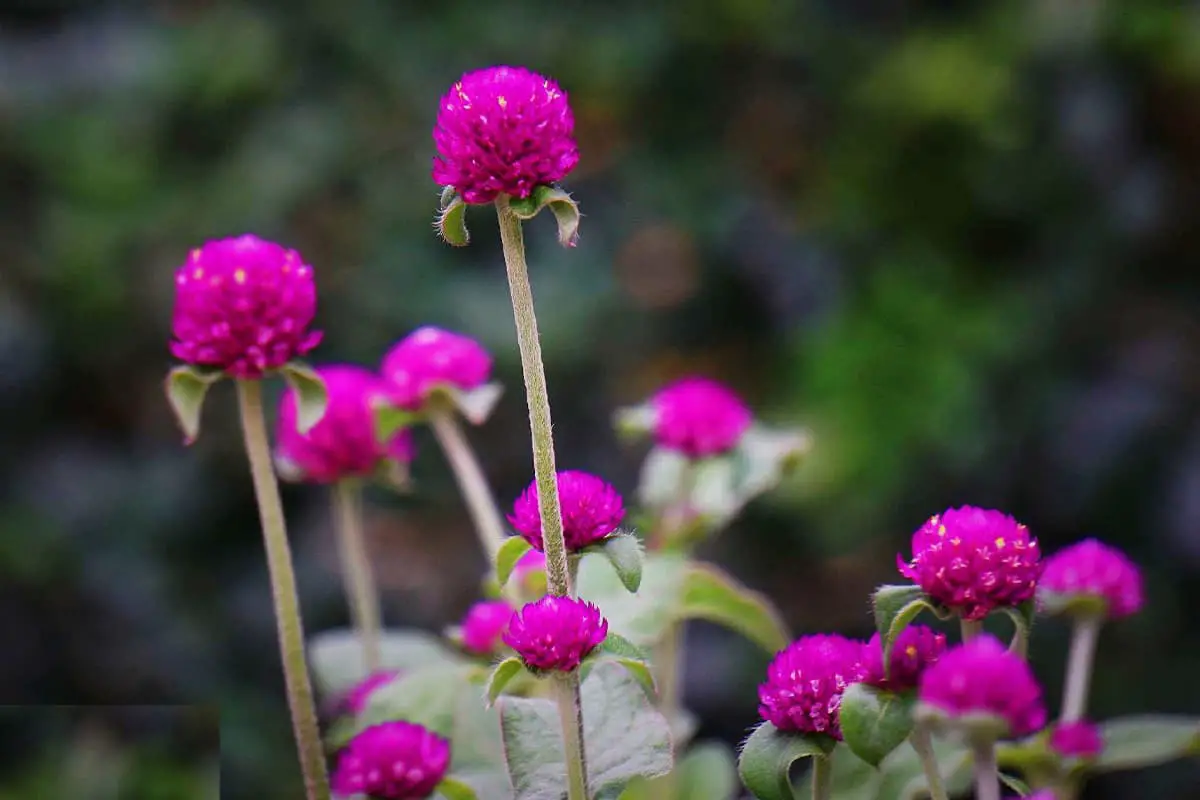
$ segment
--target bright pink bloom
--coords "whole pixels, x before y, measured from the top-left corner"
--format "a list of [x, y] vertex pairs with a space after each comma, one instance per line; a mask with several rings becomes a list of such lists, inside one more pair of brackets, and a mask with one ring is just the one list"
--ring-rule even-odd
[[490, 203], [501, 193], [520, 198], [528, 197], [536, 186], [561, 181], [576, 165], [580, 159], [574, 136], [574, 118], [565, 92], [552, 80], [520, 67], [497, 66], [464, 74], [442, 98], [433, 135], [438, 155], [433, 160], [432, 178], [437, 184], [453, 186], [467, 203], [478, 204]]
[[341, 796], [365, 795], [372, 800], [422, 800], [431, 796], [445, 775], [450, 763], [450, 746], [448, 741], [419, 725], [404, 721], [390, 721], [366, 728], [351, 740], [342, 752], [331, 780], [332, 791]]
[[838, 716], [843, 693], [850, 684], [861, 681], [865, 676], [863, 661], [864, 643], [835, 634], [819, 634], [802, 637], [777, 654], [768, 667], [767, 681], [759, 686], [759, 716], [781, 730], [826, 734], [840, 740], [842, 736]]
[[660, 446], [681, 452], [692, 458], [701, 458], [722, 453], [734, 448], [752, 422], [752, 412], [735, 393], [721, 383], [702, 377], [686, 377], [660, 390], [650, 401], [654, 414], [654, 436]]
[[1099, 729], [1092, 723], [1085, 721], [1056, 725], [1053, 730], [1049, 741], [1051, 749], [1062, 757], [1088, 759], [1097, 757], [1103, 751], [1103, 742]]
[[1116, 619], [1136, 613], [1144, 604], [1143, 580], [1138, 567], [1121, 551], [1090, 538], [1063, 549], [1047, 559], [1039, 587], [1039, 593], [1061, 597], [1084, 596], [1096, 598], [1104, 603], [1107, 616]]
[[512, 616], [508, 629], [503, 635], [503, 642], [515, 650], [529, 668], [537, 670], [571, 671], [578, 667], [582, 660], [605, 640], [609, 625], [595, 605], [579, 599], [547, 595], [539, 600], [528, 604]]
[[234, 378], [257, 378], [312, 350], [321, 341], [322, 333], [307, 330], [315, 315], [316, 293], [312, 267], [304, 263], [298, 253], [252, 235], [211, 241], [191, 252], [185, 264], [175, 273], [176, 292], [170, 348], [174, 356], [190, 364], [221, 369]]
[[1002, 512], [964, 506], [930, 518], [912, 537], [913, 560], [907, 564], [897, 556], [897, 565], [902, 574], [917, 583], [927, 595], [969, 620], [981, 620], [996, 608], [1018, 605], [1034, 596], [1041, 570], [1039, 545], [1024, 526]]
[[923, 671], [940, 657], [946, 647], [945, 635], [922, 625], [910, 625], [896, 639], [891, 650], [889, 675], [885, 676], [882, 660], [882, 646], [879, 634], [874, 634], [867, 644], [864, 653], [865, 682], [882, 689], [893, 691], [902, 691], [915, 688]]
[[529, 550], [515, 563], [512, 573], [512, 578], [519, 582], [523, 583], [530, 574], [539, 571], [544, 572], [546, 568], [545, 554], [538, 550]]
[[375, 691], [395, 680], [400, 675], [399, 671], [391, 670], [386, 670], [373, 673], [354, 686], [347, 694], [343, 702], [346, 709], [351, 713], [356, 715], [365, 710], [371, 698]]
[[469, 610], [462, 625], [462, 641], [464, 649], [476, 655], [490, 655], [500, 642], [502, 634], [506, 629], [513, 614], [513, 609], [505, 600], [477, 602]]
[[324, 381], [328, 396], [326, 411], [322, 419], [304, 435], [297, 428], [297, 404], [295, 392], [289, 388], [282, 397], [277, 432], [277, 458], [305, 480], [318, 483], [331, 483], [343, 478], [370, 474], [382, 459], [388, 457], [407, 462], [412, 460], [414, 448], [411, 435], [407, 429], [397, 432], [385, 447], [376, 438], [372, 409], [372, 399], [383, 394], [382, 384], [374, 373], [354, 365], [337, 365], [317, 368], [317, 372]]
[[1030, 667], [1022, 658], [1010, 652], [994, 637], [984, 634], [947, 651], [922, 674], [918, 694], [920, 701], [951, 717], [982, 714], [994, 716], [1006, 722], [1009, 736], [1023, 736], [1040, 729], [1047, 721], [1041, 690]]
[[[604, 538], [618, 528], [625, 515], [622, 497], [612, 486], [600, 478], [582, 471], [559, 471], [557, 478], [566, 547], [568, 551], [578, 551]], [[512, 514], [508, 515], [508, 520], [525, 539], [538, 551], [544, 551], [541, 517], [535, 480], [515, 502]]]
[[393, 401], [405, 409], [416, 411], [422, 408], [431, 391], [439, 387], [461, 390], [471, 390], [483, 385], [489, 379], [492, 367], [492, 358], [478, 342], [466, 336], [431, 326], [424, 326], [414, 331], [394, 345], [387, 353], [382, 363], [381, 372]]

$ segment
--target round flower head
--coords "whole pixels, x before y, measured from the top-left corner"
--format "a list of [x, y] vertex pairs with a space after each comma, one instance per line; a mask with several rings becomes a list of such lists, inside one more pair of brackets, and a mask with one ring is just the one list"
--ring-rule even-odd
[[[604, 538], [618, 528], [625, 514], [622, 498], [611, 485], [596, 476], [580, 471], [562, 471], [557, 473], [557, 478], [566, 547], [568, 551], [578, 551]], [[536, 480], [517, 499], [508, 520], [525, 539], [538, 551], [544, 551], [541, 519]]]
[[332, 791], [341, 796], [364, 795], [372, 800], [422, 800], [431, 796], [445, 775], [450, 761], [450, 745], [446, 740], [419, 725], [404, 721], [389, 721], [366, 728], [352, 739], [341, 753], [331, 781]]
[[1049, 743], [1052, 750], [1062, 757], [1070, 758], [1091, 759], [1099, 755], [1103, 749], [1103, 742], [1098, 728], [1090, 722], [1084, 721], [1056, 725], [1052, 731]]
[[347, 694], [343, 702], [345, 708], [348, 712], [356, 715], [362, 713], [366, 708], [375, 691], [390, 683], [398, 677], [400, 672], [392, 670], [386, 670], [373, 673], [354, 686]]
[[376, 439], [371, 400], [382, 392], [381, 382], [371, 371], [352, 365], [318, 367], [317, 372], [324, 382], [328, 398], [325, 414], [305, 435], [297, 429], [297, 400], [295, 391], [289, 388], [282, 396], [277, 435], [277, 459], [286, 471], [311, 482], [330, 483], [342, 478], [370, 474], [384, 457], [389, 457], [408, 462], [414, 457], [411, 433], [407, 429], [397, 432], [385, 446]]
[[391, 348], [383, 360], [381, 371], [393, 401], [409, 410], [420, 410], [432, 390], [440, 386], [460, 390], [471, 390], [483, 385], [490, 377], [493, 359], [480, 344], [471, 338], [435, 327], [425, 326], [414, 331]]
[[511, 618], [508, 629], [503, 635], [503, 642], [515, 650], [529, 668], [537, 670], [571, 671], [578, 667], [584, 657], [601, 644], [607, 636], [608, 624], [595, 605], [575, 598], [548, 595], [537, 601], [527, 604]]
[[865, 682], [882, 689], [893, 691], [902, 691], [915, 688], [923, 671], [940, 657], [946, 646], [945, 635], [921, 625], [910, 625], [896, 638], [890, 654], [890, 669], [886, 677], [882, 661], [882, 644], [878, 633], [872, 636], [864, 651]]
[[838, 716], [842, 696], [848, 685], [862, 680], [865, 674], [863, 663], [863, 643], [834, 634], [820, 634], [802, 637], [777, 654], [768, 667], [767, 681], [759, 686], [759, 716], [781, 730], [826, 734], [840, 740], [842, 736]]
[[1121, 618], [1137, 612], [1144, 604], [1143, 581], [1138, 567], [1121, 551], [1089, 538], [1066, 548], [1048, 558], [1039, 585], [1039, 596], [1048, 611], [1074, 600], [1090, 600], [1101, 605], [1104, 614], [1111, 618]]
[[702, 377], [687, 377], [667, 386], [654, 395], [650, 401], [654, 416], [654, 438], [660, 446], [681, 452], [692, 458], [702, 458], [726, 452], [734, 447], [751, 424], [752, 415], [749, 409], [735, 393], [721, 383]]
[[315, 315], [316, 295], [313, 271], [296, 252], [251, 235], [212, 241], [193, 251], [175, 274], [176, 291], [170, 348], [174, 356], [190, 364], [221, 369], [234, 378], [257, 378], [314, 349], [321, 339], [321, 332], [307, 330]]
[[951, 718], [970, 716], [995, 718], [1003, 729], [1001, 735], [1024, 736], [1044, 726], [1046, 717], [1041, 690], [1028, 664], [989, 635], [980, 635], [966, 643], [948, 650], [921, 675], [918, 694], [920, 702], [939, 716]]
[[950, 608], [966, 620], [981, 620], [997, 607], [1016, 606], [1034, 596], [1041, 569], [1039, 548], [1036, 539], [1031, 538], [1026, 527], [1001, 512], [965, 506], [930, 518], [912, 537], [913, 559], [907, 564], [897, 557], [899, 572], [920, 585], [922, 590], [936, 601]]
[[574, 137], [574, 118], [565, 92], [552, 80], [520, 67], [498, 66], [467, 73], [442, 97], [433, 136], [438, 155], [433, 159], [432, 178], [440, 185], [451, 185], [468, 204], [490, 203], [501, 193], [520, 198], [528, 197], [536, 186], [561, 181], [576, 165], [580, 158]]
[[470, 608], [462, 624], [462, 645], [467, 651], [477, 655], [490, 655], [500, 642], [500, 637], [508, 625], [514, 610], [505, 600], [478, 602]]

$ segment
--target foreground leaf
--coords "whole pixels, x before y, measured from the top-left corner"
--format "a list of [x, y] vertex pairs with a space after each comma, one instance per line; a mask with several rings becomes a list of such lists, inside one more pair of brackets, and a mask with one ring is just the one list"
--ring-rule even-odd
[[876, 626], [881, 639], [883, 665], [890, 665], [891, 649], [896, 639], [915, 618], [924, 610], [928, 610], [940, 616], [940, 611], [928, 600], [919, 586], [905, 585], [882, 585], [873, 593], [872, 601]]
[[442, 780], [435, 789], [445, 800], [478, 800], [477, 794], [470, 786], [463, 782], [451, 777], [447, 777]]
[[555, 217], [558, 228], [559, 242], [565, 247], [573, 247], [577, 244], [580, 213], [576, 204], [569, 194], [562, 189], [548, 185], [540, 185], [535, 188], [528, 198], [511, 198], [510, 206], [520, 220], [530, 220], [544, 208], [549, 208]]
[[[886, 796], [878, 794], [879, 772], [853, 754], [844, 743], [838, 743], [830, 755], [832, 761], [831, 796], [837, 800], [881, 800]], [[811, 781], [800, 781], [794, 788], [798, 800], [811, 800], [812, 795]]]
[[599, 546], [599, 553], [605, 557], [613, 567], [625, 588], [630, 592], [636, 592], [641, 585], [643, 565], [643, 548], [638, 538], [632, 534], [620, 533], [605, 538]]
[[503, 542], [496, 555], [496, 577], [501, 587], [507, 583], [517, 562], [531, 550], [532, 546], [523, 536], [511, 536]]
[[839, 711], [839, 718], [845, 742], [855, 755], [873, 766], [878, 766], [883, 759], [907, 740], [913, 728], [912, 707], [915, 701], [912, 693], [900, 694], [890, 692], [862, 683], [856, 683], [848, 687], [843, 695]]
[[401, 430], [417, 423], [420, 419], [419, 415], [404, 409], [393, 406], [381, 399], [376, 399], [372, 404], [372, 411], [376, 441], [384, 444], [388, 443]]
[[469, 244], [470, 238], [465, 222], [465, 214], [468, 206], [457, 194], [452, 191], [448, 194], [443, 193], [441, 206], [434, 223], [434, 227], [439, 236], [449, 245], [459, 247]]
[[677, 767], [676, 799], [681, 800], [731, 800], [738, 792], [737, 766], [735, 753], [722, 742], [709, 741], [693, 746]]
[[1010, 645], [1010, 650], [1023, 658], [1027, 657], [1029, 641], [1037, 612], [1037, 601], [1031, 598], [1016, 607], [1005, 607], [1001, 610], [1012, 619], [1014, 626], [1014, 635]]
[[683, 580], [678, 614], [680, 618], [697, 618], [715, 622], [742, 634], [769, 653], [773, 653], [786, 647], [792, 638], [786, 626], [768, 599], [764, 596], [748, 589], [718, 568], [710, 564], [691, 563]]
[[760, 800], [794, 800], [795, 796], [789, 774], [793, 764], [803, 758], [827, 757], [837, 743], [829, 736], [781, 732], [769, 722], [762, 722], [751, 734], [742, 747], [738, 761], [738, 771], [744, 785]]
[[661, 637], [666, 627], [677, 619], [676, 611], [686, 563], [680, 556], [649, 552], [645, 558], [642, 581], [637, 593], [629, 593], [606, 559], [596, 554], [585, 555], [579, 563], [578, 582], [578, 594], [583, 598], [596, 604], [609, 622], [610, 631], [618, 632], [640, 647], [652, 647]]
[[1105, 722], [1099, 727], [1105, 748], [1090, 768], [1098, 772], [1106, 772], [1144, 768], [1164, 764], [1177, 759], [1200, 755], [1200, 718], [1170, 715], [1146, 715], [1123, 717]]
[[[322, 632], [312, 637], [308, 644], [308, 654], [312, 672], [318, 689], [327, 696], [337, 695], [350, 689], [367, 676], [361, 641], [353, 630], [336, 629]], [[380, 639], [381, 669], [402, 671], [438, 664], [450, 665], [463, 663], [461, 658], [447, 648], [438, 637], [421, 630], [391, 630], [383, 632]]]
[[324, 416], [328, 403], [328, 394], [323, 379], [308, 365], [298, 361], [292, 361], [284, 365], [281, 369], [284, 379], [295, 394], [297, 406], [296, 424], [299, 434], [307, 434]]
[[168, 374], [165, 384], [165, 391], [170, 405], [178, 423], [184, 434], [185, 444], [191, 445], [199, 435], [202, 408], [207, 392], [211, 385], [225, 377], [222, 372], [188, 365], [172, 368]]
[[510, 681], [525, 669], [523, 662], [518, 657], [510, 657], [498, 663], [492, 671], [488, 679], [485, 693], [489, 704], [494, 704]]
[[464, 391], [454, 388], [449, 389], [450, 400], [465, 419], [473, 425], [479, 426], [488, 419], [503, 393], [503, 386], [497, 382], [491, 382], [473, 389]]

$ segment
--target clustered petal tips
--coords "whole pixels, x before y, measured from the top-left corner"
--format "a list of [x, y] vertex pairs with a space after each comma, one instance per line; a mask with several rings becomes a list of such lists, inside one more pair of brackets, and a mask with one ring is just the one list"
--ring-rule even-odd
[[649, 400], [654, 416], [654, 438], [660, 446], [681, 452], [692, 458], [702, 458], [722, 453], [734, 448], [752, 422], [752, 412], [733, 391], [718, 382], [702, 377], [688, 377], [666, 386]]
[[490, 655], [501, 641], [501, 636], [507, 628], [514, 610], [505, 600], [478, 602], [471, 607], [464, 619], [461, 632], [463, 648], [469, 652], [478, 655]]
[[916, 688], [921, 675], [928, 666], [937, 661], [946, 648], [945, 635], [921, 625], [910, 625], [895, 640], [890, 655], [890, 670], [885, 674], [881, 639], [878, 633], [872, 636], [864, 651], [865, 682], [882, 689], [893, 691], [901, 691]]
[[[568, 551], [578, 551], [604, 538], [617, 529], [626, 515], [622, 498], [612, 486], [600, 478], [582, 471], [562, 471], [557, 473], [557, 478], [566, 547]], [[509, 522], [538, 552], [544, 549], [542, 528], [536, 480], [522, 494], [514, 503], [513, 512], [508, 517]]]
[[920, 702], [948, 718], [983, 715], [996, 718], [1004, 724], [1008, 736], [1023, 736], [1038, 730], [1045, 724], [1046, 716], [1041, 690], [1028, 663], [1008, 650], [994, 637], [984, 634], [947, 651], [924, 672], [920, 680], [918, 694]]
[[865, 674], [863, 663], [863, 643], [835, 634], [819, 634], [802, 637], [777, 654], [768, 667], [767, 681], [759, 686], [760, 716], [781, 730], [826, 734], [840, 740], [842, 736], [838, 716], [842, 696], [848, 685], [862, 680]]
[[174, 356], [189, 364], [220, 369], [235, 378], [257, 378], [314, 349], [321, 340], [321, 332], [307, 330], [316, 312], [316, 292], [312, 267], [303, 263], [298, 253], [252, 235], [212, 241], [192, 251], [184, 265], [175, 274], [176, 291], [170, 348]]
[[1071, 758], [1090, 759], [1100, 755], [1103, 749], [1103, 742], [1099, 729], [1092, 723], [1085, 721], [1072, 722], [1054, 726], [1049, 742], [1052, 750], [1062, 757]]
[[1034, 596], [1041, 571], [1040, 552], [1037, 540], [1031, 537], [1026, 527], [1002, 512], [966, 506], [930, 518], [912, 537], [912, 560], [906, 563], [898, 557], [898, 567], [901, 573], [918, 584], [922, 590], [937, 602], [950, 608], [967, 620], [982, 620], [995, 608], [1016, 606]]
[[450, 745], [446, 740], [419, 725], [403, 721], [391, 721], [369, 727], [353, 738], [342, 752], [331, 780], [333, 792], [343, 796], [364, 795], [372, 800], [422, 800], [430, 796], [444, 777], [450, 762]]
[[1138, 568], [1122, 551], [1090, 538], [1062, 550], [1047, 559], [1039, 587], [1039, 594], [1044, 600], [1053, 597], [1064, 599], [1079, 597], [1093, 598], [1104, 604], [1104, 614], [1114, 619], [1131, 615], [1140, 610], [1144, 603], [1143, 579]]
[[432, 177], [437, 184], [452, 186], [468, 204], [491, 203], [500, 193], [520, 198], [528, 197], [536, 186], [561, 181], [576, 165], [580, 158], [574, 137], [574, 118], [565, 92], [552, 80], [521, 67], [498, 66], [467, 73], [442, 97], [433, 136], [438, 155], [433, 160]]
[[302, 479], [318, 483], [331, 483], [343, 478], [370, 474], [383, 458], [389, 457], [406, 462], [412, 461], [414, 452], [411, 434], [407, 429], [399, 431], [385, 444], [377, 440], [373, 421], [372, 398], [382, 394], [382, 384], [375, 374], [360, 367], [348, 365], [318, 367], [317, 372], [324, 382], [328, 398], [326, 410], [321, 420], [304, 435], [297, 428], [297, 400], [295, 391], [289, 388], [283, 395], [279, 411], [276, 455], [281, 469]]
[[400, 673], [394, 670], [386, 670], [373, 673], [358, 683], [347, 693], [343, 702], [346, 709], [349, 713], [357, 715], [365, 710], [371, 698], [376, 691], [396, 679]]
[[391, 348], [385, 356], [381, 368], [391, 400], [403, 408], [414, 411], [420, 410], [433, 390], [440, 386], [464, 391], [477, 388], [487, 382], [491, 374], [492, 359], [489, 353], [477, 342], [469, 337], [432, 326], [425, 326], [414, 331]]
[[570, 671], [576, 669], [584, 658], [605, 640], [609, 625], [595, 605], [575, 598], [548, 595], [537, 601], [527, 604], [511, 618], [508, 629], [503, 636], [504, 643], [515, 650], [529, 669], [547, 671]]

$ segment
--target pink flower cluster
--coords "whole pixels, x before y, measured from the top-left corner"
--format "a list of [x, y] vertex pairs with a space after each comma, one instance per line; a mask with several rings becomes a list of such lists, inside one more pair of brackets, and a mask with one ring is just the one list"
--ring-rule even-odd
[[[623, 500], [613, 487], [598, 477], [582, 471], [559, 471], [557, 478], [565, 542], [568, 551], [578, 551], [606, 537], [618, 528], [625, 515]], [[544, 551], [542, 524], [535, 481], [517, 499], [508, 520], [520, 534], [538, 551]]]
[[1053, 728], [1049, 742], [1051, 749], [1059, 755], [1068, 758], [1091, 759], [1099, 755], [1103, 750], [1103, 740], [1099, 730], [1094, 724], [1082, 720], [1077, 722], [1058, 724]]
[[864, 682], [888, 691], [902, 691], [916, 687], [921, 675], [928, 666], [938, 660], [946, 648], [946, 636], [922, 625], [910, 625], [897, 637], [892, 647], [889, 660], [889, 668], [885, 676], [881, 638], [878, 633], [874, 634], [865, 647], [863, 655], [863, 664], [865, 671]]
[[659, 446], [684, 453], [691, 458], [703, 458], [724, 453], [735, 447], [752, 422], [752, 413], [739, 397], [724, 385], [704, 377], [688, 377], [664, 387], [650, 399], [654, 420], [654, 437]]
[[422, 800], [431, 796], [445, 775], [450, 763], [450, 745], [448, 741], [419, 725], [403, 721], [391, 721], [368, 727], [352, 739], [342, 751], [331, 780], [332, 791], [341, 796], [364, 795], [375, 800]]
[[463, 648], [472, 654], [486, 656], [494, 652], [501, 640], [501, 636], [507, 628], [514, 610], [505, 600], [478, 602], [469, 609], [464, 619], [461, 632]]
[[604, 642], [608, 632], [608, 624], [595, 605], [579, 599], [548, 595], [539, 600], [527, 604], [511, 618], [508, 629], [503, 636], [503, 642], [516, 651], [529, 669], [545, 671], [570, 671], [576, 669], [585, 657]]
[[1106, 615], [1113, 619], [1129, 616], [1140, 610], [1144, 604], [1143, 580], [1138, 567], [1121, 551], [1090, 538], [1063, 549], [1047, 559], [1040, 583], [1039, 594], [1043, 600], [1081, 597], [1095, 599], [1102, 604]]
[[353, 687], [346, 695], [343, 704], [348, 712], [356, 715], [362, 713], [366, 708], [375, 692], [395, 680], [400, 673], [394, 670], [384, 670], [369, 675]]
[[431, 392], [440, 387], [465, 391], [477, 388], [488, 381], [492, 367], [492, 356], [476, 341], [466, 336], [431, 326], [425, 326], [416, 330], [394, 345], [384, 357], [381, 368], [392, 402], [405, 409], [418, 412], [428, 399]]
[[863, 643], [835, 634], [818, 634], [802, 637], [777, 654], [768, 667], [767, 681], [759, 687], [760, 716], [780, 730], [824, 734], [840, 740], [842, 736], [838, 716], [842, 695], [848, 686], [865, 678], [866, 672], [863, 663]]

